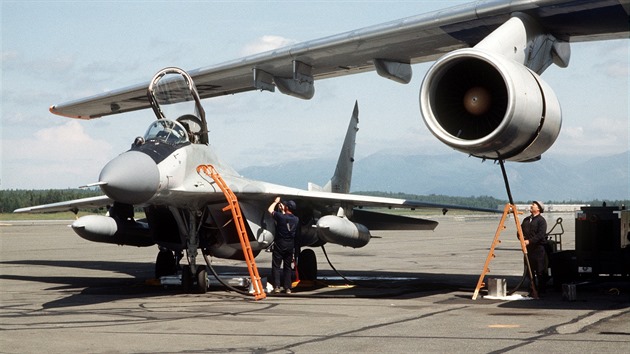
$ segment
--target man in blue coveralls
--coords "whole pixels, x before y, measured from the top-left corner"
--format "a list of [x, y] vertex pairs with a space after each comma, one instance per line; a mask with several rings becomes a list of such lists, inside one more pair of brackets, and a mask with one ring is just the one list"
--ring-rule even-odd
[[[281, 263], [282, 265], [282, 283], [285, 293], [290, 294], [292, 281], [291, 274], [291, 264], [293, 260], [295, 240], [299, 226], [299, 218], [292, 213], [296, 210], [296, 205], [294, 201], [290, 200], [286, 201], [281, 201], [280, 197], [276, 197], [273, 203], [269, 206], [268, 211], [272, 216], [275, 222], [275, 227], [276, 231], [274, 241], [274, 246], [272, 256], [272, 276], [274, 288], [273, 293], [281, 293], [280, 273]], [[275, 210], [278, 205], [278, 211]]]

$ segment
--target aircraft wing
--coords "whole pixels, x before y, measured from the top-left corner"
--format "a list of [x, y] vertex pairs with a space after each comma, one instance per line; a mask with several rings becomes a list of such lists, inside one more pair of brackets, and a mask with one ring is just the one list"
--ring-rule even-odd
[[[502, 212], [497, 209], [481, 208], [458, 205], [443, 204], [393, 198], [348, 194], [327, 192], [309, 191], [274, 185], [268, 185], [266, 193], [244, 191], [235, 193], [240, 201], [255, 200], [269, 200], [269, 205], [275, 196], [280, 196], [284, 199], [294, 199], [305, 203], [331, 206], [342, 205], [351, 205], [355, 207], [380, 207], [418, 209], [422, 208], [435, 209], [450, 209], [497, 213]], [[100, 208], [115, 203], [112, 199], [104, 195], [35, 206], [16, 209], [13, 213], [40, 213], [73, 211], [81, 209]], [[207, 194], [187, 194], [186, 198], [190, 200], [197, 198], [207, 203], [215, 203], [224, 201], [223, 197], [214, 196], [210, 201]]]
[[[284, 93], [304, 98], [310, 98], [314, 92], [313, 81], [328, 78], [376, 70], [382, 76], [405, 83], [411, 80], [411, 64], [434, 60], [444, 54], [456, 49], [474, 46], [508, 19], [513, 12], [522, 12], [532, 17], [559, 40], [567, 42], [620, 38], [627, 38], [630, 31], [628, 25], [630, 0], [579, 1], [575, 0], [516, 0], [506, 1], [496, 0], [492, 1], [480, 1], [421, 15], [410, 17], [302, 43], [246, 57], [204, 68], [188, 71], [195, 82], [201, 99], [255, 90], [274, 90], [275, 86]], [[73, 118], [88, 119], [143, 109], [150, 107], [146, 94], [148, 82], [83, 99], [53, 106], [49, 109], [52, 113]]]
[[280, 196], [282, 200], [292, 200], [296, 202], [298, 210], [302, 209], [307, 210], [311, 209], [318, 210], [326, 215], [336, 215], [339, 207], [344, 209], [343, 215], [351, 216], [352, 221], [360, 224], [371, 230], [433, 230], [439, 223], [433, 220], [366, 210], [361, 207], [371, 207], [395, 209], [437, 209], [444, 214], [451, 209], [464, 210], [497, 214], [502, 213], [502, 210], [467, 206], [425, 202], [423, 201], [339, 193], [301, 190], [280, 186], [268, 185], [264, 193], [235, 192], [240, 202], [253, 201], [268, 206], [276, 196]]
[[370, 196], [329, 192], [309, 191], [278, 186], [277, 190], [268, 187], [265, 194], [258, 193], [236, 192], [235, 193], [240, 201], [266, 199], [271, 204], [272, 200], [275, 196], [279, 196], [283, 199], [294, 199], [298, 204], [298, 208], [302, 204], [309, 204], [331, 206], [374, 207], [416, 209], [463, 210], [493, 213], [502, 213], [503, 210], [487, 208], [472, 207], [468, 206], [426, 202], [417, 200], [409, 200], [394, 198]]
[[106, 196], [97, 196], [95, 197], [91, 197], [72, 200], [48, 204], [22, 208], [14, 210], [14, 213], [37, 213], [60, 212], [71, 211], [75, 212], [80, 209], [91, 208], [98, 208], [114, 204], [113, 200]]

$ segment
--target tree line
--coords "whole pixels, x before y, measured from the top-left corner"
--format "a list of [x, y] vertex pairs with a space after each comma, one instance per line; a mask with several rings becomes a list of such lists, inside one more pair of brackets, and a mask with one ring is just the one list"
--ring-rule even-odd
[[45, 190], [0, 190], [0, 213], [10, 213], [19, 208], [38, 205], [53, 203], [70, 200], [98, 196], [103, 194], [99, 189], [47, 189]]
[[[456, 205], [462, 205], [471, 207], [486, 208], [494, 209], [498, 207], [502, 208], [509, 201], [500, 199], [489, 196], [471, 196], [467, 197], [440, 195], [435, 194], [425, 195], [420, 195], [401, 193], [366, 191], [356, 192], [356, 194], [412, 200], [421, 200], [426, 202]], [[630, 200], [625, 199], [615, 200], [596, 199], [594, 200], [542, 200], [547, 204], [583, 204], [593, 206], [601, 206], [605, 204], [607, 206], [626, 206], [630, 205]], [[520, 201], [516, 200], [514, 204], [526, 204], [532, 201]]]
[[381, 197], [393, 198], [409, 200], [420, 200], [425, 202], [434, 203], [456, 205], [462, 205], [472, 207], [496, 209], [498, 205], [504, 205], [507, 201], [488, 196], [475, 196], [463, 197], [432, 194], [428, 195], [421, 195], [409, 194], [397, 192], [360, 191], [355, 193], [357, 194]]
[[[76, 199], [103, 195], [99, 189], [47, 189], [45, 190], [0, 190], [0, 213], [10, 213], [19, 208], [52, 203]], [[475, 196], [463, 197], [440, 195], [433, 194], [427, 195], [419, 195], [400, 193], [369, 191], [355, 192], [356, 194], [403, 199], [420, 200], [433, 203], [460, 205], [483, 208], [496, 208], [507, 203], [507, 200], [503, 200], [488, 196]], [[629, 206], [629, 200], [601, 200], [579, 201], [555, 201], [551, 200], [543, 202], [550, 204], [587, 204], [593, 206], [600, 206], [604, 203], [609, 206]], [[524, 204], [530, 201], [514, 201], [518, 204]]]

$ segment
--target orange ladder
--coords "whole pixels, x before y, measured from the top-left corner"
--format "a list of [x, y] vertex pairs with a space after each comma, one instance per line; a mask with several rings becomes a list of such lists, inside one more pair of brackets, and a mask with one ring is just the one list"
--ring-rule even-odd
[[[507, 217], [510, 213], [514, 215], [514, 220], [516, 225], [518, 237], [528, 268], [530, 279], [534, 279], [532, 277], [531, 269], [527, 255], [527, 249], [524, 240], [522, 229], [518, 218], [518, 214], [522, 214], [522, 212], [518, 212], [516, 206], [509, 203], [505, 205], [504, 211], [489, 252], [484, 265], [484, 268], [480, 276], [472, 298], [475, 301], [481, 288], [485, 286], [484, 279], [485, 275], [490, 272], [489, 265], [490, 261], [495, 257], [494, 251], [497, 245], [500, 243], [499, 237], [502, 231], [506, 228], [504, 224]], [[538, 298], [536, 290], [533, 280], [531, 285], [533, 297]]]
[[244, 223], [244, 221], [238, 201], [235, 195], [216, 170], [212, 165], [200, 165], [196, 168], [198, 173], [203, 172], [214, 180], [224, 194], [229, 205], [222, 209], [224, 211], [231, 210], [231, 211], [240, 240], [246, 262], [252, 283], [254, 297], [257, 300], [266, 298], [266, 294], [262, 285], [261, 279], [256, 265]]

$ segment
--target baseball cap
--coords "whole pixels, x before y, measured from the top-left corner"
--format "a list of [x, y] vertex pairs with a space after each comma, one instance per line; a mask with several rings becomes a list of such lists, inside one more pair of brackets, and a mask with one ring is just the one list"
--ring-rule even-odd
[[292, 200], [285, 200], [281, 203], [291, 211], [295, 211], [296, 209], [296, 203]]

